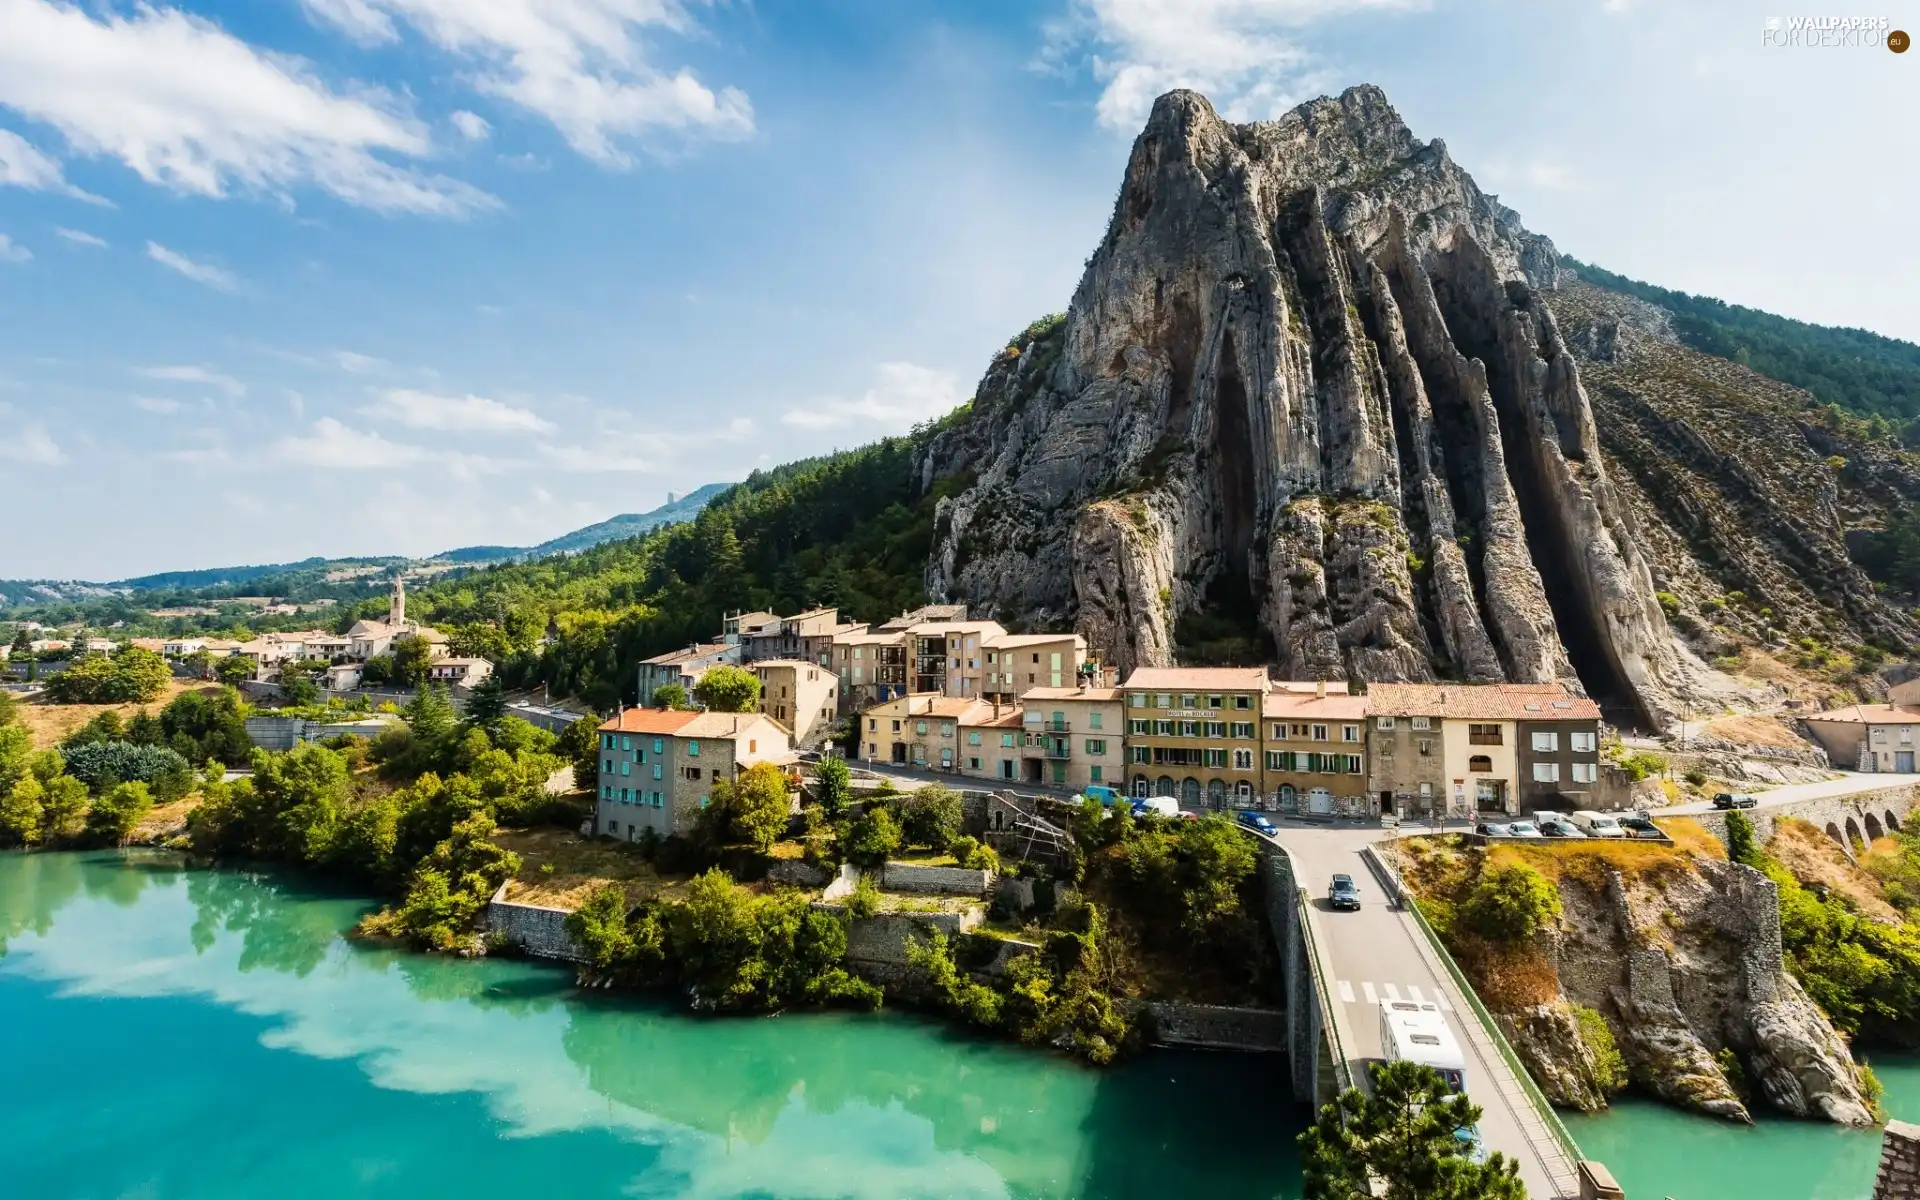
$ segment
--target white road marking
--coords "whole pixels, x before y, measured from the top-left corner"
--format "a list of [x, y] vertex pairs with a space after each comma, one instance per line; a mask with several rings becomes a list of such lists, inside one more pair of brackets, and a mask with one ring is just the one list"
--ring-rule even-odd
[[1378, 997], [1374, 985], [1370, 982], [1362, 982], [1361, 986], [1367, 1004], [1374, 1005], [1379, 1003]]
[[1417, 1003], [1424, 1003], [1425, 999], [1419, 986], [1409, 985], [1408, 990], [1409, 996], [1411, 1000]]
[[1352, 985], [1348, 980], [1338, 980], [1337, 985], [1340, 998], [1344, 1003], [1355, 1003], [1355, 996]]
[[1390, 983], [1381, 985], [1384, 993], [1389, 1001], [1396, 1002], [1401, 999], [1397, 986]]

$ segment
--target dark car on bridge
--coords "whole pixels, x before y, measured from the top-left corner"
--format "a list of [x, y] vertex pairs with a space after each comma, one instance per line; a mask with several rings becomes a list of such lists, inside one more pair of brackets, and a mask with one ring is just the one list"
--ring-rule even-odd
[[1362, 907], [1359, 889], [1350, 875], [1344, 874], [1334, 874], [1331, 879], [1328, 895], [1329, 908], [1336, 910], [1357, 911]]
[[1754, 808], [1757, 802], [1752, 795], [1722, 792], [1715, 795], [1712, 801], [1714, 808], [1724, 810]]
[[1250, 811], [1240, 811], [1237, 815], [1237, 820], [1239, 824], [1264, 835], [1272, 836], [1277, 833], [1275, 826], [1264, 816], [1256, 812]]

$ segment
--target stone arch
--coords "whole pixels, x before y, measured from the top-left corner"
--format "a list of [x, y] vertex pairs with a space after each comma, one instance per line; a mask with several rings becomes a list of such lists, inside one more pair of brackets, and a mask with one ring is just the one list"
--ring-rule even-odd
[[1845, 821], [1846, 839], [1845, 844], [1851, 849], [1856, 849], [1865, 843], [1858, 823], [1850, 813]]
[[1863, 821], [1869, 844], [1884, 836], [1884, 831], [1877, 817], [1870, 811], [1864, 814]]
[[1893, 810], [1889, 809], [1885, 812], [1886, 826], [1889, 831], [1898, 832], [1901, 827], [1898, 817]]
[[1186, 777], [1180, 783], [1180, 800], [1183, 807], [1196, 808], [1200, 807], [1202, 788], [1200, 781], [1194, 777]]
[[1177, 793], [1177, 786], [1171, 777], [1163, 775], [1156, 781], [1155, 795], [1159, 797], [1175, 797]]
[[1468, 767], [1469, 772], [1478, 773], [1491, 773], [1492, 765], [1490, 756], [1473, 756], [1469, 758]]
[[1848, 846], [1840, 827], [1835, 823], [1829, 820], [1825, 828], [1826, 833], [1838, 844], [1844, 848]]
[[1224, 808], [1227, 792], [1227, 783], [1221, 779], [1215, 778], [1207, 781], [1206, 788], [1207, 799], [1210, 807], [1216, 810]]

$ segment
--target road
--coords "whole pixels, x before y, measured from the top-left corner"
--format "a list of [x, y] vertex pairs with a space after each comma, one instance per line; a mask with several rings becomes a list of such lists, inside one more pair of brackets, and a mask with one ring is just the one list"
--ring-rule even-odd
[[[1764, 809], [1800, 801], [1837, 797], [1912, 784], [1920, 780], [1920, 776], [1905, 774], [1844, 772], [1840, 778], [1784, 786], [1753, 793], [1757, 808]], [[1698, 814], [1715, 811], [1713, 804], [1707, 801], [1652, 810], [1655, 816]]]
[[[1380, 1005], [1383, 1000], [1408, 999], [1437, 1003], [1466, 1055], [1471, 1098], [1485, 1110], [1479, 1128], [1486, 1146], [1518, 1159], [1528, 1195], [1536, 1200], [1578, 1195], [1574, 1164], [1567, 1162], [1520, 1085], [1471, 1012], [1410, 914], [1391, 909], [1360, 853], [1365, 846], [1388, 835], [1378, 828], [1334, 828], [1287, 824], [1279, 826], [1279, 839], [1292, 856], [1302, 885], [1315, 900], [1309, 917], [1322, 953], [1337, 1031], [1355, 1079], [1365, 1079], [1367, 1062], [1381, 1057]], [[1335, 912], [1327, 908], [1323, 895], [1334, 873], [1349, 873], [1362, 888], [1363, 906], [1359, 912]]]

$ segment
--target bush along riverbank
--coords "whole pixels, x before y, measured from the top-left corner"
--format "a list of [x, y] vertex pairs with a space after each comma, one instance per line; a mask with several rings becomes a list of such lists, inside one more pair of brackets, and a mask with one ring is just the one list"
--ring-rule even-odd
[[1590, 1113], [1628, 1086], [1685, 1108], [1744, 1122], [1758, 1103], [1790, 1115], [1861, 1127], [1877, 1123], [1877, 1087], [1870, 1072], [1855, 1062], [1837, 1014], [1862, 997], [1861, 980], [1838, 985], [1825, 966], [1807, 955], [1801, 887], [1784, 869], [1734, 861], [1695, 823], [1675, 820], [1675, 847], [1638, 842], [1470, 846], [1458, 837], [1406, 839], [1394, 851], [1419, 904], [1546, 1095], [1557, 1105]]
[[[486, 954], [485, 907], [504, 882], [539, 901], [574, 910], [567, 928], [589, 955], [583, 984], [672, 990], [700, 1012], [738, 1013], [832, 1006], [873, 1008], [890, 999], [960, 1018], [986, 1033], [1061, 1047], [1094, 1063], [1109, 1061], [1144, 1039], [1128, 1000], [1159, 999], [1238, 1005], [1271, 1003], [1279, 991], [1252, 840], [1221, 818], [1175, 823], [1108, 812], [1093, 802], [1061, 818], [1069, 836], [1042, 859], [1008, 862], [966, 829], [959, 796], [941, 787], [854, 802], [842, 765], [827, 766], [797, 818], [791, 811], [791, 779], [765, 765], [719, 787], [687, 836], [630, 844], [579, 835], [590, 799], [548, 792], [548, 779], [571, 764], [576, 779], [591, 778], [596, 759], [593, 723], [579, 722], [560, 738], [501, 714], [457, 716], [444, 694], [429, 688], [399, 713], [401, 722], [370, 741], [349, 736], [284, 752], [246, 751], [251, 776], [225, 783], [221, 761], [194, 775], [184, 752], [210, 748], [229, 763], [243, 748], [231, 739], [241, 708], [203, 696], [137, 729], [89, 727], [75, 744], [145, 747], [92, 752], [102, 769], [91, 786], [0, 722], [0, 837], [23, 846], [114, 845], [139, 835], [213, 862], [282, 863], [371, 892], [385, 902], [354, 934], [437, 953]], [[1019, 877], [1027, 904], [884, 894], [872, 884], [883, 864], [897, 858]], [[911, 927], [897, 969], [863, 979], [847, 950], [853, 922], [879, 914]], [[829, 905], [816, 890], [775, 884], [795, 859], [828, 875], [848, 863], [871, 873], [852, 893]], [[114, 771], [149, 766], [155, 782], [116, 780]], [[966, 932], [936, 917], [973, 907]], [[155, 788], [173, 808], [154, 820]]]

